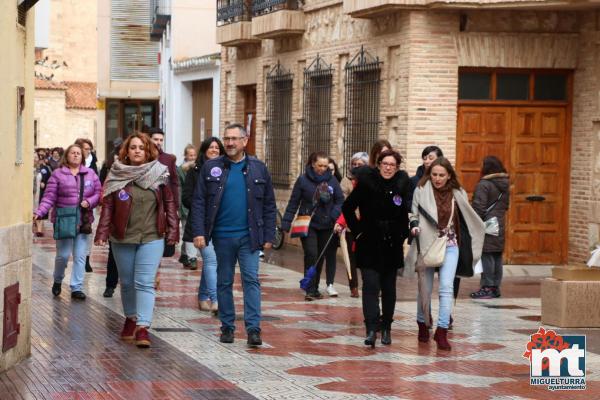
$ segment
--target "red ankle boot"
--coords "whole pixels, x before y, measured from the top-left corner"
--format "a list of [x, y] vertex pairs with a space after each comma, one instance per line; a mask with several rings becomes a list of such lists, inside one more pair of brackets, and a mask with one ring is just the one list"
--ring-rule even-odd
[[430, 337], [429, 330], [425, 323], [417, 321], [419, 330], [418, 335], [418, 341], [421, 342], [428, 342]]
[[124, 326], [121, 332], [121, 339], [124, 340], [133, 340], [135, 337], [136, 324], [136, 320], [131, 318], [126, 318]]
[[451, 350], [451, 346], [447, 339], [447, 335], [448, 329], [439, 327], [435, 330], [434, 339], [436, 341], [438, 349], [441, 350], [447, 350], [447, 351]]

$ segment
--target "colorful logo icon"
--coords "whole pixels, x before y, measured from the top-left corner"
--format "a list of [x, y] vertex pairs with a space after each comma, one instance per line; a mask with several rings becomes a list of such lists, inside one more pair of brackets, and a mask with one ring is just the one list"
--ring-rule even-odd
[[541, 326], [536, 333], [530, 336], [530, 340], [522, 357], [528, 358], [530, 362], [530, 385], [542, 385], [547, 386], [549, 390], [586, 390], [586, 335], [560, 335], [552, 330], [546, 330]]

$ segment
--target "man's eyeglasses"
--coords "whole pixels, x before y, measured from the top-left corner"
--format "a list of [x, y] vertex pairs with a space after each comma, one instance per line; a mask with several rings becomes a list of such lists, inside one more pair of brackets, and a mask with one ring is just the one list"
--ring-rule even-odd
[[237, 142], [244, 138], [245, 137], [224, 137], [223, 140], [225, 142]]

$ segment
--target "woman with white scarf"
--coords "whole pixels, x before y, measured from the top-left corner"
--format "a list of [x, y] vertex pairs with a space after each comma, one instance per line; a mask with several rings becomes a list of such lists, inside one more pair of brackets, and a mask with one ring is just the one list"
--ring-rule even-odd
[[150, 347], [150, 340], [148, 329], [152, 321], [155, 298], [154, 282], [166, 243], [173, 246], [179, 239], [177, 210], [177, 203], [168, 185], [169, 169], [158, 161], [158, 149], [144, 133], [134, 133], [126, 139], [119, 154], [119, 160], [114, 163], [105, 181], [102, 212], [95, 239], [96, 245], [104, 245], [110, 239], [121, 282], [121, 298], [126, 319], [121, 335], [121, 340], [134, 340], [138, 347]]

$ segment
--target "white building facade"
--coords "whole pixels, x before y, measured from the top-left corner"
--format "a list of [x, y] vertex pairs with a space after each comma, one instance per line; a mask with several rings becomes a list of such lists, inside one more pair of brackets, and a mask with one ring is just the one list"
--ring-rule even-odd
[[160, 40], [159, 71], [160, 87], [159, 124], [165, 132], [165, 148], [178, 157], [178, 164], [182, 160], [184, 148], [189, 144], [198, 147], [203, 140], [211, 136], [219, 136], [220, 48], [215, 39], [216, 29], [214, 22], [216, 15], [216, 3], [211, 1], [199, 2], [184, 0], [158, 0], [155, 20], [151, 37], [155, 40]]

